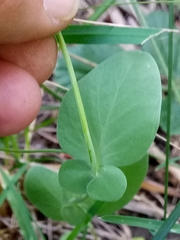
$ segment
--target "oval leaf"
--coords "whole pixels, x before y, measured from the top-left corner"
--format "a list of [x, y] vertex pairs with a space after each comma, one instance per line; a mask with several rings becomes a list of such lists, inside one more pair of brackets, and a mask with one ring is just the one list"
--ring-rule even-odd
[[104, 166], [102, 167], [101, 167], [98, 173], [98, 175], [91, 180], [87, 187], [87, 192], [89, 196], [93, 199], [101, 201], [116, 201], [121, 198], [125, 191], [127, 186], [127, 183], [126, 178], [122, 171], [118, 168], [113, 166]]
[[146, 175], [148, 167], [148, 158], [147, 153], [141, 160], [129, 166], [123, 167], [121, 167], [122, 172], [123, 172], [126, 177], [127, 181], [127, 186], [126, 190], [124, 194], [120, 200], [113, 202], [108, 203], [106, 202], [103, 204], [102, 205], [97, 212], [97, 215], [104, 215], [113, 213], [115, 211], [120, 209], [130, 201], [137, 192], [139, 189], [142, 183], [142, 182]]
[[[97, 49], [97, 45], [85, 44], [80, 44], [82, 45], [77, 45], [68, 47], [69, 52], [88, 60], [89, 61], [95, 64], [101, 63], [103, 61], [112, 55], [122, 50], [119, 46], [115, 45], [107, 45], [109, 44], [102, 45], [98, 45], [98, 52]], [[71, 84], [69, 76], [67, 69], [66, 64], [63, 57], [62, 57], [58, 59], [56, 67], [54, 74], [54, 80], [58, 83], [70, 89], [71, 85]], [[93, 69], [93, 65], [87, 64], [83, 62], [76, 59], [72, 58], [72, 62], [75, 72], [77, 80], [81, 79], [83, 77], [89, 72]]]
[[63, 194], [62, 189], [59, 184], [58, 179], [58, 174], [43, 167], [37, 166], [39, 167], [32, 167], [27, 173], [25, 179], [25, 188], [26, 194], [29, 200], [46, 216], [53, 219], [54, 220], [62, 221], [63, 217], [61, 215], [61, 206], [62, 208], [61, 198]]
[[[160, 75], [156, 64], [152, 57], [147, 53], [139, 51], [134, 51], [130, 52], [121, 52], [114, 55], [99, 65], [83, 78], [79, 82], [79, 86], [89, 126], [91, 136], [97, 157], [99, 161], [99, 165], [104, 165], [125, 166], [140, 160], [146, 152], [154, 138], [159, 124], [161, 101], [161, 90]], [[74, 97], [74, 93], [71, 89], [63, 99], [60, 109], [58, 119], [58, 139], [63, 150], [73, 156], [74, 158], [87, 161], [89, 163], [89, 156], [84, 137]]]
[[92, 179], [91, 174], [91, 169], [89, 165], [88, 165], [83, 161], [74, 160], [70, 160], [63, 163], [59, 171], [59, 181], [61, 186], [67, 190], [74, 193], [81, 194], [86, 194], [86, 189], [87, 185], [90, 181]]

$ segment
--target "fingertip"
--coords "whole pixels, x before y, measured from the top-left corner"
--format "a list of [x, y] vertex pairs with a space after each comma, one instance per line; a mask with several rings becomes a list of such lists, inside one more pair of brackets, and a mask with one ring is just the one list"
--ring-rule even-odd
[[21, 0], [14, 1], [5, 1], [5, 3], [0, 5], [0, 44], [11, 43], [19, 43], [31, 41], [44, 38], [51, 36], [61, 30], [68, 26], [75, 14], [78, 8], [78, 4], [79, 0], [44, 0], [29, 1]]
[[79, 5], [79, 0], [71, 0], [67, 1], [61, 0], [44, 0], [43, 3], [44, 8], [47, 13], [47, 14], [51, 19], [58, 20], [68, 21], [72, 19], [76, 13], [78, 9]]
[[39, 87], [37, 83], [33, 77], [24, 70], [11, 63], [0, 60], [0, 73], [1, 71], [0, 80], [0, 136], [2, 137], [17, 133], [22, 130], [32, 122], [37, 115], [40, 108], [41, 102], [41, 95]]
[[36, 80], [39, 84], [40, 84], [50, 77], [56, 64], [58, 51], [57, 50], [57, 45], [55, 40], [53, 37], [49, 38], [18, 44], [1, 44], [0, 47], [0, 59], [13, 63], [22, 68], [32, 75]]

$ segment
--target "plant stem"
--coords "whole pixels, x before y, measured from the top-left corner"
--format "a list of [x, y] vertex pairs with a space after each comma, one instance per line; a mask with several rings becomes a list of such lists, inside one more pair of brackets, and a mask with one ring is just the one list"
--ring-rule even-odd
[[[169, 165], [170, 149], [170, 136], [171, 116], [171, 108], [172, 88], [173, 90], [175, 95], [178, 100], [179, 103], [180, 101], [180, 96], [177, 90], [176, 89], [176, 84], [172, 81], [173, 61], [173, 34], [171, 31], [169, 34], [169, 42], [168, 65], [168, 69], [157, 44], [155, 40], [151, 39], [152, 44], [159, 58], [162, 67], [165, 74], [168, 78], [168, 97], [167, 118], [167, 136], [166, 149], [165, 176], [165, 181], [164, 202], [164, 219], [166, 219], [167, 210], [168, 196], [168, 186], [169, 176], [168, 169]], [[136, 3], [133, 7], [138, 17], [140, 22], [143, 26], [147, 27], [147, 24], [145, 19], [143, 15], [138, 6]], [[174, 21], [173, 6], [173, 2], [169, 3], [169, 29], [173, 29], [174, 27]], [[136, 2], [136, 0], [133, 1]]]
[[[168, 59], [168, 98], [167, 117], [167, 135], [166, 150], [166, 154], [165, 179], [165, 185], [164, 204], [164, 219], [166, 219], [167, 208], [168, 198], [168, 188], [169, 174], [168, 170], [169, 166], [170, 148], [170, 136], [171, 118], [171, 107], [172, 89], [172, 79], [173, 61], [173, 34], [171, 31], [169, 34], [169, 48]], [[173, 3], [170, 3], [169, 6], [169, 28], [172, 29], [174, 25], [174, 24]]]
[[[12, 149], [17, 150], [19, 150], [18, 144], [18, 140], [17, 135], [12, 135], [8, 137], [11, 139], [12, 145]], [[19, 159], [21, 158], [19, 157], [21, 157], [19, 153], [15, 154], [16, 158]]]
[[74, 92], [76, 102], [78, 110], [81, 123], [82, 129], [86, 143], [88, 150], [89, 155], [91, 164], [92, 164], [92, 173], [95, 177], [97, 175], [98, 169], [98, 164], [94, 148], [90, 133], [86, 116], [82, 100], [79, 89], [78, 85], [74, 71], [70, 57], [66, 46], [65, 42], [61, 33], [59, 33], [59, 37], [58, 41], [64, 57], [66, 62], [67, 68], [70, 76], [71, 82]]

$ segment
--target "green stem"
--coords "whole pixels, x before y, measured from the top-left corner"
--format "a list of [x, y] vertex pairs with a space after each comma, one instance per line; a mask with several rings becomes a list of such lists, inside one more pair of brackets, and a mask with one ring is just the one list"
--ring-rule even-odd
[[[165, 170], [166, 168], [165, 175], [165, 183], [164, 202], [164, 219], [166, 219], [167, 210], [168, 198], [168, 186], [169, 176], [168, 169], [169, 165], [170, 147], [170, 136], [171, 116], [171, 107], [172, 89], [179, 103], [180, 101], [180, 96], [176, 88], [176, 84], [172, 81], [173, 61], [173, 34], [171, 31], [169, 34], [169, 43], [168, 64], [168, 68], [163, 58], [159, 48], [155, 40], [156, 39], [151, 39], [152, 44], [159, 58], [161, 66], [165, 74], [168, 78], [168, 95], [167, 122], [167, 132], [166, 153], [166, 157]], [[147, 24], [145, 19], [143, 15], [138, 6], [136, 3], [133, 7], [138, 17], [140, 22], [143, 26], [147, 27]], [[174, 27], [174, 21], [173, 6], [173, 2], [169, 3], [169, 29], [173, 29]], [[134, 3], [138, 1], [134, 0]]]
[[92, 164], [92, 173], [94, 176], [97, 175], [98, 169], [98, 164], [94, 148], [90, 133], [86, 116], [82, 100], [79, 89], [74, 71], [70, 57], [66, 46], [65, 42], [61, 33], [59, 33], [59, 37], [58, 41], [64, 57], [66, 62], [67, 68], [70, 76], [71, 82], [74, 92], [76, 102], [78, 110], [81, 123], [82, 129], [86, 143], [88, 150], [89, 155], [91, 164]]
[[[13, 135], [9, 136], [11, 140], [12, 144], [12, 148], [15, 150], [19, 150], [18, 144], [18, 140], [17, 135]], [[15, 158], [20, 159], [20, 154], [18, 153], [14, 155], [17, 157]]]
[[[25, 130], [24, 132], [25, 136], [25, 148], [26, 150], [30, 150], [31, 140], [29, 137], [29, 125]], [[29, 155], [28, 154], [24, 154], [24, 159], [27, 161], [29, 161]]]
[[[172, 89], [172, 80], [173, 62], [173, 34], [171, 31], [169, 34], [169, 48], [168, 61], [168, 98], [167, 117], [167, 131], [166, 154], [166, 163], [165, 170], [166, 168], [165, 175], [165, 185], [164, 204], [164, 219], [166, 219], [167, 208], [168, 198], [168, 189], [169, 175], [168, 170], [169, 166], [170, 148], [170, 136], [171, 118], [171, 107]], [[174, 24], [173, 3], [170, 3], [169, 6], [169, 28], [172, 29], [174, 25]]]

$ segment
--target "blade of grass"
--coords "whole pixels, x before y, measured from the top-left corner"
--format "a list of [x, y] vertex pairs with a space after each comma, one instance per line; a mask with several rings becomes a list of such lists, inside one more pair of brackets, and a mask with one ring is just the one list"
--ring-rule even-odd
[[95, 21], [105, 12], [106, 12], [107, 9], [113, 5], [115, 5], [113, 4], [117, 1], [115, 0], [106, 0], [104, 1], [103, 2], [103, 3], [97, 7], [96, 6], [94, 13], [87, 19], [94, 21]]
[[[172, 0], [167, 1], [169, 0], [159, 0], [155, 1], [151, 0], [153, 1], [147, 1], [139, 2], [138, 4], [141, 5], [145, 5], [154, 3], [157, 4], [168, 4], [172, 2], [175, 4], [175, 3], [178, 4], [180, 3], [180, 1], [178, 0], [170, 1]], [[127, 2], [122, 2], [111, 4], [107, 5], [109, 4], [106, 4], [107, 7], [116, 6], [126, 5], [133, 4], [131, 5], [136, 4], [137, 4], [137, 3], [133, 2], [133, 3], [126, 1]], [[97, 4], [97, 5], [88, 6], [88, 7], [81, 8], [78, 10], [87, 10], [91, 8], [93, 9], [100, 8], [101, 6], [101, 4]]]
[[[25, 172], [27, 169], [28, 165], [27, 163], [25, 164], [20, 168], [19, 169], [17, 173], [13, 176], [11, 180], [11, 184], [15, 184], [19, 179]], [[1, 192], [0, 197], [0, 206], [1, 206], [7, 197], [7, 194], [9, 190], [7, 189], [9, 188], [6, 188]]]
[[0, 172], [3, 178], [5, 184], [8, 189], [7, 198], [13, 211], [15, 215], [21, 230], [21, 233], [24, 239], [27, 240], [38, 240], [38, 238], [32, 226], [30, 218], [30, 214], [20, 194], [15, 187], [11, 182], [8, 175], [0, 168]]
[[[169, 165], [174, 165], [175, 162], [179, 160], [180, 160], [180, 157], [176, 157], [169, 159]], [[156, 167], [155, 171], [157, 171], [165, 167], [165, 162], [164, 162], [160, 164]], [[178, 169], [180, 167], [179, 164], [175, 164], [175, 166], [178, 166]]]
[[153, 240], [163, 240], [169, 232], [171, 229], [172, 231], [173, 226], [176, 226], [175, 222], [177, 221], [180, 215], [180, 202], [178, 202], [178, 203], [170, 215], [162, 225], [154, 237]]
[[161, 31], [161, 29], [149, 28], [140, 28], [124, 27], [102, 26], [79, 25], [78, 25], [72, 25], [62, 31], [63, 36], [66, 43], [71, 43], [96, 44], [140, 44], [146, 39], [150, 36], [156, 34]]
[[[163, 221], [158, 220], [150, 219], [135, 217], [128, 216], [112, 215], [107, 215], [109, 216], [105, 216], [101, 217], [102, 220], [106, 222], [117, 224], [125, 224], [130, 226], [143, 228], [155, 231], [157, 232], [160, 228], [165, 222]], [[179, 224], [175, 224], [171, 229], [172, 234], [173, 233], [180, 234], [180, 226]]]
[[35, 131], [36, 131], [41, 128], [46, 127], [52, 124], [56, 121], [56, 118], [49, 118], [51, 119], [47, 119], [40, 123], [35, 126]]
[[48, 111], [59, 110], [59, 106], [54, 106], [48, 105], [50, 106], [47, 105], [43, 105], [45, 106], [41, 106], [40, 111]]
[[12, 149], [0, 148], [0, 151], [15, 153], [27, 153], [31, 154], [36, 153], [63, 153], [65, 152], [60, 149], [47, 149], [31, 150], [16, 150]]
[[44, 84], [42, 84], [41, 87], [43, 90], [49, 94], [54, 97], [54, 99], [61, 101], [62, 101], [62, 99], [59, 95], [49, 88]]
[[[167, 116], [167, 134], [166, 139], [167, 137], [166, 148], [166, 155], [165, 174], [165, 184], [164, 203], [164, 221], [166, 218], [167, 209], [168, 199], [168, 191], [169, 173], [168, 169], [169, 167], [170, 146], [170, 137], [171, 119], [171, 108], [172, 90], [172, 80], [173, 62], [173, 34], [171, 31], [169, 34], [169, 43], [168, 50], [169, 48], [168, 59], [168, 97]], [[174, 27], [174, 22], [173, 7], [174, 9], [173, 3], [170, 3], [169, 6], [169, 27], [170, 29]]]

